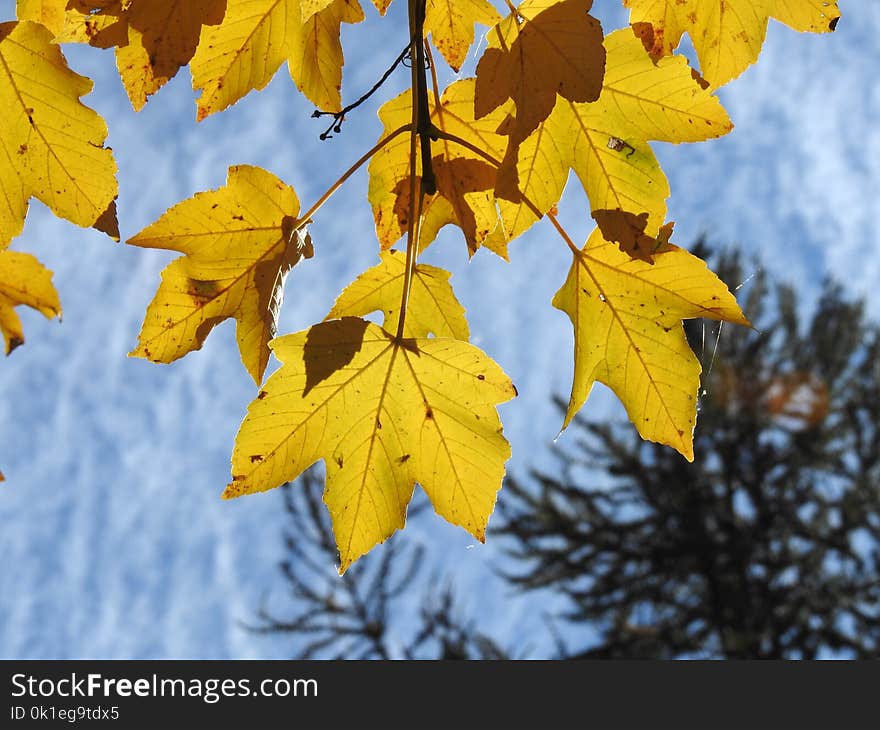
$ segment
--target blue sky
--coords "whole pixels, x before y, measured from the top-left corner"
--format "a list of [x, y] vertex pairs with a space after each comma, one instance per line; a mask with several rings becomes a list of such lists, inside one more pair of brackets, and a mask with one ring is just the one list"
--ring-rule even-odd
[[[283, 639], [256, 636], [241, 628], [264, 598], [282, 589], [275, 568], [281, 556], [281, 494], [274, 493], [223, 503], [218, 497], [228, 479], [231, 443], [255, 388], [237, 358], [232, 323], [216, 328], [203, 350], [167, 367], [127, 358], [168, 254], [129, 248], [56, 219], [41, 205], [33, 202], [26, 227], [12, 248], [34, 252], [54, 273], [65, 311], [61, 325], [23, 311], [28, 344], [0, 365], [4, 396], [0, 401], [0, 461], [8, 481], [0, 490], [0, 616], [0, 657], [276, 657], [291, 653]], [[704, 232], [716, 243], [735, 243], [759, 257], [773, 278], [790, 282], [812, 297], [827, 270], [868, 300], [869, 312], [878, 317], [880, 186], [880, 2], [841, 0], [843, 18], [833, 36], [803, 36], [772, 22], [760, 63], [719, 93], [737, 128], [725, 139], [696, 145], [654, 147], [671, 182], [670, 218], [677, 220], [676, 241], [685, 247]], [[107, 119], [119, 169], [122, 236], [131, 236], [181, 198], [223, 184], [229, 164], [261, 164], [295, 187], [306, 206], [380, 134], [374, 104], [363, 107], [331, 143], [317, 140], [322, 127], [283, 69], [264, 92], [253, 94], [229, 111], [197, 124], [188, 73], [184, 71], [137, 115], [130, 109], [107, 51], [70, 47], [70, 65], [95, 80], [96, 90], [86, 101]], [[548, 304], [570, 265], [567, 251], [540, 225], [512, 246], [510, 265], [482, 252], [468, 264], [462, 242], [449, 233], [429, 259], [454, 271], [453, 283], [469, 314], [474, 341], [506, 368], [521, 396], [500, 410], [514, 453], [509, 469], [519, 474], [531, 465], [548, 463], [547, 446], [559, 429], [559, 417], [548, 401], [553, 393], [568, 393], [572, 366], [572, 334], [566, 317]], [[280, 331], [297, 331], [323, 318], [340, 288], [376, 261], [376, 245], [362, 173], [328, 206], [312, 227], [317, 255], [289, 276]], [[495, 635], [523, 637], [550, 604], [511, 599], [489, 571], [499, 551], [493, 542], [475, 548], [466, 534], [432, 517], [413, 522], [403, 539], [425, 545], [436, 569], [450, 575], [469, 613]], [[367, 24], [346, 30], [346, 99], [370, 87], [399, 43], [403, 4], [397, 3], [380, 33]], [[577, 239], [589, 234], [585, 198], [572, 187], [562, 213]], [[596, 0], [596, 11], [608, 31], [626, 22], [618, 0]], [[608, 392], [599, 387], [586, 406], [592, 416], [622, 413]], [[0, 0], [0, 19], [13, 18], [14, 1]], [[390, 83], [388, 95], [405, 83], [403, 75]], [[365, 1], [368, 22], [376, 15]]]

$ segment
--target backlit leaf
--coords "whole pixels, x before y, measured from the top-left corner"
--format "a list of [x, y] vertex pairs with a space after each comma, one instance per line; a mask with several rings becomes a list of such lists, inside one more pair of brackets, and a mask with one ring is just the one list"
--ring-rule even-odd
[[[496, 180], [496, 170], [480, 156], [459, 145], [441, 139], [432, 144], [432, 164], [437, 180], [438, 194], [427, 198], [424, 204], [420, 244], [423, 248], [433, 241], [440, 229], [447, 224], [460, 225], [471, 255], [483, 245], [506, 259], [506, 238], [499, 229], [500, 219], [493, 192]], [[390, 248], [408, 230], [410, 147], [408, 136], [402, 134], [375, 155], [369, 165], [370, 180], [368, 196], [373, 209], [377, 233], [382, 249]], [[459, 136], [500, 158], [508, 141], [495, 131], [506, 113], [506, 106], [479, 120], [473, 120], [474, 79], [464, 79], [449, 86], [442, 94], [438, 105], [429, 94], [432, 121], [438, 129]], [[412, 113], [412, 94], [407, 91], [383, 105], [379, 112], [386, 134], [410, 121]], [[421, 153], [417, 148], [416, 171], [421, 174]]]
[[701, 366], [686, 340], [681, 320], [700, 317], [749, 325], [731, 293], [700, 259], [668, 243], [656, 256], [653, 264], [633, 259], [603, 238], [597, 229], [574, 259], [566, 281], [554, 298], [553, 305], [567, 314], [573, 323], [575, 338], [574, 382], [563, 428], [568, 424], [587, 399], [595, 381], [606, 384], [622, 401], [629, 417], [643, 438], [671, 446], [692, 462], [693, 458], [693, 437]]
[[34, 257], [28, 254], [7, 250], [0, 250], [0, 329], [4, 338], [7, 355], [25, 342], [22, 326], [14, 307], [25, 305], [37, 310], [49, 320], [61, 315], [61, 307], [57, 292], [52, 283], [52, 273], [47, 269]]
[[770, 16], [801, 32], [827, 33], [835, 29], [840, 13], [837, 0], [623, 0], [625, 6], [631, 8], [630, 20], [634, 30], [642, 39], [645, 47], [654, 59], [671, 54], [679, 44], [683, 33], [688, 32], [699, 57], [702, 75], [715, 87], [723, 85], [738, 76], [759, 57], [766, 33]]
[[[57, 215], [83, 227], [93, 226], [110, 208], [117, 194], [116, 167], [111, 150], [104, 147], [107, 129], [103, 119], [78, 100], [91, 91], [92, 82], [70, 70], [58, 46], [53, 44], [51, 31], [34, 22], [0, 23], [0, 108], [4, 114], [0, 139], [0, 247], [6, 246], [22, 229], [29, 199], [34, 196], [52, 209]], [[100, 230], [112, 230], [116, 223], [105, 218]]]
[[[438, 337], [447, 337], [467, 341], [469, 337], [469, 331], [463, 308], [456, 298], [449, 282], [450, 273], [442, 269], [424, 264], [417, 264], [414, 271], [404, 330], [404, 337], [426, 338], [430, 332]], [[363, 273], [341, 293], [326, 319], [350, 316], [362, 316], [381, 310], [385, 316], [383, 328], [391, 333], [397, 331], [406, 267], [406, 257], [404, 253], [391, 250], [380, 253], [380, 264]]]
[[425, 32], [430, 34], [433, 43], [453, 69], [458, 71], [466, 59], [469, 50], [474, 41], [474, 25], [478, 24], [490, 27], [501, 21], [501, 17], [488, 0], [426, 0]]
[[[19, 0], [20, 19], [23, 4], [33, 16], [39, 10], [43, 16], [48, 16], [57, 42], [83, 42], [99, 48], [115, 47], [118, 71], [134, 109], [140, 110], [151, 96], [175, 76], [181, 67], [189, 63], [197, 47], [203, 26], [219, 24], [225, 15], [227, 0], [90, 0]], [[59, 11], [63, 14], [60, 26], [57, 19]]]
[[221, 25], [206, 27], [191, 65], [194, 89], [203, 92], [197, 102], [199, 119], [229, 107], [251, 91], [262, 89], [267, 85], [283, 62], [287, 61], [291, 75], [299, 88], [311, 102], [324, 111], [338, 111], [341, 107], [340, 89], [344, 59], [339, 36], [341, 23], [360, 23], [365, 17], [357, 0], [335, 0], [305, 20], [299, 0], [238, 0], [230, 3]]
[[[701, 141], [727, 134], [733, 126], [719, 101], [696, 78], [684, 57], [675, 56], [652, 63], [630, 31], [625, 29], [606, 36], [607, 61], [603, 89], [598, 102], [579, 104], [560, 99], [549, 118], [520, 147], [514, 183], [544, 213], [561, 198], [569, 167], [576, 173], [588, 196], [593, 211], [625, 211], [637, 217], [647, 213], [646, 231], [655, 238], [665, 219], [669, 185], [648, 142], [653, 140], [673, 143]], [[527, 207], [500, 201], [506, 231], [513, 237], [527, 229], [537, 219]], [[606, 238], [613, 234], [610, 227], [605, 230]]]
[[127, 242], [134, 246], [178, 251], [184, 254], [165, 268], [157, 294], [148, 308], [137, 348], [130, 355], [166, 364], [200, 348], [213, 327], [230, 317], [237, 319], [237, 339], [243, 363], [256, 382], [260, 383], [269, 358], [268, 342], [274, 337], [286, 273], [302, 258], [312, 256], [311, 240], [298, 229], [299, 202], [294, 190], [263, 169], [247, 166], [230, 167], [226, 187], [198, 194], [168, 210], [160, 219]]
[[515, 388], [499, 367], [480, 350], [464, 342], [442, 338], [396, 340], [384, 330], [361, 319], [347, 318], [321, 323], [304, 332], [277, 338], [271, 348], [284, 365], [270, 377], [250, 407], [237, 436], [232, 461], [232, 480], [223, 496], [227, 498], [268, 490], [292, 480], [318, 460], [324, 460], [327, 472], [324, 500], [330, 511], [340, 557], [340, 573], [360, 556], [404, 526], [406, 511], [416, 482], [426, 491], [436, 511], [452, 523], [461, 526], [482, 542], [510, 454], [495, 407], [515, 396]]

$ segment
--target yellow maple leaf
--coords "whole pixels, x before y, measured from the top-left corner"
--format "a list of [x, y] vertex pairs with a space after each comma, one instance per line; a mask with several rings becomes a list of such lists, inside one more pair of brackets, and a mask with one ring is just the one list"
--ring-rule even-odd
[[[557, 96], [576, 102], [595, 101], [601, 92], [605, 65], [605, 54], [601, 24], [587, 13], [592, 6], [592, 0], [526, 0], [510, 15], [495, 26], [488, 35], [489, 46], [478, 63], [475, 93], [475, 115], [481, 118], [511, 98], [516, 108], [515, 116], [509, 117], [498, 131], [510, 137], [505, 159], [508, 167], [515, 167], [518, 147], [552, 112]], [[518, 200], [515, 185], [501, 184], [497, 191], [500, 196]]]
[[668, 244], [652, 264], [630, 258], [596, 230], [575, 257], [566, 281], [554, 298], [553, 305], [567, 314], [573, 323], [575, 338], [574, 382], [563, 428], [567, 426], [588, 397], [595, 380], [606, 384], [622, 401], [629, 417], [643, 438], [671, 446], [692, 462], [693, 458], [693, 436], [701, 366], [687, 342], [681, 320], [699, 317], [750, 325], [726, 286], [694, 255]]
[[111, 235], [115, 234], [116, 167], [111, 150], [103, 146], [107, 133], [106, 124], [98, 114], [80, 102], [80, 98], [91, 91], [92, 82], [70, 70], [58, 46], [53, 45], [51, 32], [35, 21], [0, 23], [0, 107], [3, 111], [3, 133], [0, 137], [0, 247], [5, 247], [22, 229], [29, 199], [35, 196], [58, 215], [82, 227], [94, 226]]
[[64, 30], [66, 10], [68, 0], [17, 0], [16, 9], [16, 16], [19, 21], [32, 21], [42, 24], [56, 36]]
[[186, 254], [165, 267], [158, 292], [148, 308], [138, 344], [130, 355], [166, 364], [200, 348], [213, 327], [231, 316], [238, 321], [237, 336], [242, 362], [259, 385], [269, 359], [268, 343], [274, 336], [285, 276], [300, 259], [312, 256], [311, 240], [298, 229], [299, 202], [294, 190], [263, 169], [247, 166], [230, 167], [226, 187], [200, 193], [168, 210], [160, 219], [126, 242], [135, 246], [178, 251]]
[[140, 110], [151, 96], [176, 75], [180, 68], [188, 63], [196, 50], [203, 25], [215, 25], [221, 22], [225, 13], [227, 0], [166, 0], [162, 3], [151, 0], [18, 0], [18, 18], [42, 22], [52, 31], [57, 42], [81, 42], [100, 48], [116, 47], [116, 62], [121, 79], [134, 109]]
[[190, 67], [192, 72], [194, 89], [202, 92], [198, 102], [198, 120], [227, 108], [253, 90], [264, 89], [283, 62], [287, 60], [291, 75], [300, 90], [321, 110], [332, 112], [341, 110], [340, 91], [344, 58], [339, 35], [342, 23], [359, 23], [365, 18], [358, 0], [335, 0], [305, 19], [300, 0], [239, 0], [229, 5], [223, 22], [217, 26], [206, 27]]
[[[626, 211], [635, 215], [647, 214], [646, 231], [655, 237], [666, 216], [666, 202], [671, 190], [648, 141], [676, 143], [700, 141], [725, 135], [734, 127], [717, 98], [701, 84], [683, 56], [666, 57], [653, 64], [629, 29], [609, 33], [605, 40], [607, 59], [602, 92], [597, 102], [580, 104], [560, 98], [549, 118], [521, 145], [513, 183], [544, 213], [560, 200], [570, 169], [575, 172], [589, 198], [592, 211]], [[537, 219], [525, 205], [499, 201], [505, 228], [512, 238], [522, 233]], [[608, 237], [612, 228], [602, 227]]]
[[[438, 192], [424, 201], [420, 245], [423, 249], [434, 239], [441, 228], [448, 224], [460, 225], [471, 255], [483, 245], [506, 259], [506, 238], [498, 228], [500, 220], [493, 193], [497, 173], [483, 158], [461, 146], [442, 139], [432, 143], [432, 165], [437, 181]], [[390, 248], [407, 231], [409, 210], [410, 143], [407, 135], [401, 135], [378, 152], [369, 163], [370, 179], [368, 197], [373, 210], [377, 235], [383, 249]], [[495, 131], [506, 113], [506, 106], [476, 121], [473, 114], [474, 79], [465, 79], [452, 84], [442, 93], [439, 104], [429, 95], [432, 122], [438, 129], [465, 139], [490, 154], [502, 156], [508, 140]], [[380, 107], [379, 114], [386, 134], [410, 121], [412, 114], [412, 93], [408, 90]], [[421, 151], [417, 149], [416, 171], [421, 175]]]
[[490, 27], [495, 25], [501, 20], [501, 16], [487, 0], [426, 0], [424, 32], [430, 33], [433, 43], [454, 70], [458, 71], [466, 59], [469, 50], [474, 41], [474, 25], [478, 24]]
[[[466, 60], [467, 54], [475, 38], [474, 25], [493, 26], [501, 20], [501, 16], [488, 0], [425, 0], [424, 32], [426, 37], [430, 36], [434, 46], [438, 49], [450, 66], [457, 72]], [[391, 4], [391, 0], [372, 0], [378, 11], [383, 15]], [[320, 3], [324, 0], [313, 0]]]
[[[469, 337], [469, 330], [463, 308], [456, 298], [449, 282], [450, 272], [424, 264], [415, 264], [403, 335], [409, 338], [425, 338], [431, 333], [438, 337], [446, 337], [467, 341]], [[336, 319], [348, 316], [361, 316], [380, 311], [384, 313], [383, 329], [390, 332], [397, 332], [406, 268], [406, 255], [391, 249], [380, 253], [380, 264], [363, 273], [339, 295], [326, 319]]]
[[32, 255], [8, 250], [0, 250], [0, 329], [4, 338], [7, 355], [25, 342], [22, 326], [14, 307], [24, 305], [34, 309], [50, 319], [61, 315], [61, 307], [57, 292], [52, 283], [52, 272], [47, 269]]
[[464, 342], [442, 338], [396, 339], [378, 326], [354, 317], [319, 324], [304, 332], [280, 337], [272, 342], [273, 353], [283, 362], [252, 403], [238, 433], [232, 459], [232, 479], [223, 496], [227, 498], [268, 490], [292, 480], [318, 460], [324, 459], [327, 471], [324, 499], [330, 511], [340, 556], [340, 573], [360, 556], [404, 526], [406, 510], [416, 483], [422, 485], [438, 514], [482, 540], [510, 454], [495, 407], [515, 396], [515, 388], [500, 368], [480, 350]]
[[631, 8], [630, 20], [634, 30], [642, 39], [645, 47], [654, 59], [671, 54], [679, 44], [684, 32], [689, 34], [699, 57], [702, 75], [715, 87], [723, 85], [738, 76], [759, 57], [766, 33], [769, 17], [774, 18], [801, 32], [825, 33], [835, 30], [840, 14], [837, 0], [624, 0], [624, 6]]

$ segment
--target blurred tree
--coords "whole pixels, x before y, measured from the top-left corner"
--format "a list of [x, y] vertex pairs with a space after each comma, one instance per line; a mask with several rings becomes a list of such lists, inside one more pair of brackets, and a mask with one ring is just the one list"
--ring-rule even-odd
[[[704, 352], [704, 382], [693, 464], [667, 449], [639, 441], [629, 426], [581, 421], [561, 456], [560, 474], [533, 473], [531, 483], [512, 480], [507, 486], [500, 531], [514, 541], [511, 555], [520, 570], [504, 566], [509, 579], [523, 589], [553, 588], [571, 599], [568, 621], [591, 624], [599, 636], [596, 644], [573, 654], [585, 658], [711, 657], [728, 658], [812, 658], [824, 653], [857, 657], [880, 656], [880, 376], [880, 329], [866, 321], [861, 303], [849, 302], [839, 286], [827, 283], [816, 311], [803, 328], [803, 309], [788, 286], [771, 287], [763, 273], [754, 275], [743, 304], [757, 331], [731, 328], [707, 337], [706, 323], [691, 321], [686, 329], [697, 352]], [[731, 285], [744, 280], [739, 255], [721, 257], [719, 274]], [[596, 486], [596, 471], [603, 473], [605, 486]]]
[[[528, 480], [508, 479], [494, 523], [495, 539], [505, 539], [510, 557], [497, 567], [518, 590], [534, 591], [537, 604], [548, 590], [563, 594], [571, 605], [564, 617], [573, 629], [590, 628], [595, 638], [589, 646], [572, 648], [557, 640], [568, 631], [555, 631], [559, 657], [598, 658], [811, 658], [822, 655], [880, 657], [880, 328], [866, 321], [862, 304], [848, 300], [840, 287], [828, 282], [814, 315], [806, 319], [792, 289], [771, 285], [763, 272], [753, 275], [742, 303], [756, 330], [727, 328], [710, 332], [707, 322], [688, 322], [687, 334], [704, 361], [704, 381], [693, 465], [666, 448], [642, 442], [627, 422], [612, 424], [578, 420], [555, 453], [560, 463], [557, 473], [533, 472]], [[286, 540], [289, 557], [281, 566], [295, 605], [287, 619], [261, 611], [259, 631], [295, 634], [303, 656], [446, 658], [503, 658], [508, 652], [459, 617], [452, 590], [427, 591], [423, 554], [392, 539], [374, 559], [357, 565], [340, 580], [330, 566], [337, 556], [316, 477], [310, 475], [285, 493], [292, 526]], [[416, 628], [403, 636], [394, 618], [401, 608], [423, 597]], [[719, 274], [733, 286], [743, 280], [739, 254], [720, 256]]]
[[[341, 577], [335, 572], [338, 556], [328, 513], [322, 501], [323, 478], [311, 469], [294, 484], [284, 486], [285, 509], [291, 521], [285, 536], [286, 556], [280, 566], [291, 600], [290, 608], [281, 615], [263, 606], [253, 630], [263, 633], [283, 633], [297, 638], [295, 658], [378, 659], [487, 659], [506, 658], [504, 652], [470, 624], [459, 620], [450, 586], [438, 590], [426, 588], [423, 549], [402, 543], [399, 534], [391, 538], [381, 550], [360, 560]], [[418, 590], [424, 590], [420, 610], [405, 627], [400, 625], [404, 607], [418, 601], [411, 593], [418, 582]], [[425, 502], [414, 501], [409, 510], [410, 520], [424, 510]], [[433, 579], [428, 585], [438, 586], [439, 582]]]

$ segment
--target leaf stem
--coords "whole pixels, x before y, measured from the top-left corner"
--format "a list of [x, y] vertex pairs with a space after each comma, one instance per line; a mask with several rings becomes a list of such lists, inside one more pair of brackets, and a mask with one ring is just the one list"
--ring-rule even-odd
[[[431, 162], [430, 140], [424, 132], [431, 126], [427, 98], [423, 36], [425, 0], [409, 0], [408, 4], [411, 41], [410, 50], [412, 94], [414, 99], [410, 128], [410, 137], [409, 203], [405, 271], [396, 339], [402, 340], [418, 250], [423, 195], [436, 192]], [[421, 145], [421, 177], [417, 186], [416, 154], [419, 141]]]
[[[574, 243], [553, 212], [542, 213], [538, 207], [520, 189], [519, 193], [522, 201], [531, 212], [539, 219], [546, 217], [551, 223], [568, 246], [574, 255], [580, 258], [582, 254], [579, 248]], [[433, 135], [440, 140], [445, 140], [459, 145], [476, 154], [497, 168], [501, 168], [502, 162], [476, 145], [456, 135], [434, 128]]]

